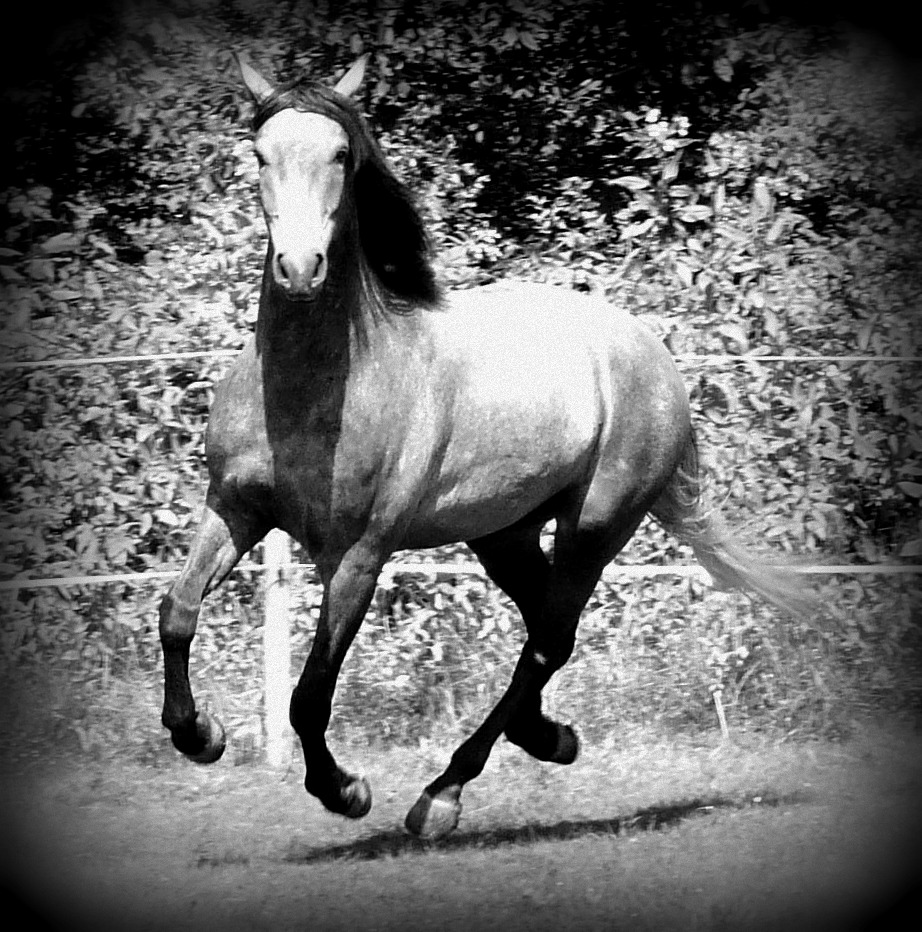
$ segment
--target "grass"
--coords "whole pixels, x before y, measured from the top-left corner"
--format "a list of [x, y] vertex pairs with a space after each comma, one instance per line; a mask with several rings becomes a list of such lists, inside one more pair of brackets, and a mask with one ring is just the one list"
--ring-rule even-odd
[[340, 745], [334, 750], [349, 765], [366, 768], [376, 803], [367, 819], [354, 823], [329, 815], [303, 793], [300, 764], [282, 772], [226, 759], [207, 769], [177, 759], [156, 766], [54, 754], [4, 770], [2, 788], [6, 859], [3, 873], [14, 891], [60, 928], [205, 929], [595, 929], [848, 929], [892, 903], [918, 871], [922, 742], [917, 732], [865, 724], [846, 742], [782, 742], [753, 734], [725, 744], [712, 734], [676, 737], [639, 727], [586, 750], [571, 768], [540, 764], [503, 742], [481, 778], [466, 788], [461, 825], [442, 843], [421, 843], [402, 834], [402, 819], [418, 791], [446, 762], [452, 746], [426, 740], [414, 749]]

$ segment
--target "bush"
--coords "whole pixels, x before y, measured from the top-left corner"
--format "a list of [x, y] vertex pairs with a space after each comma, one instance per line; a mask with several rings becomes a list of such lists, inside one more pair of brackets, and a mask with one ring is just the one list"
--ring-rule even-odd
[[[332, 77], [363, 51], [373, 55], [363, 101], [389, 159], [422, 203], [446, 282], [457, 288], [516, 275], [598, 293], [646, 318], [676, 354], [746, 355], [745, 361], [682, 361], [703, 443], [713, 462], [717, 496], [744, 531], [776, 551], [849, 562], [914, 559], [922, 552], [920, 374], [917, 362], [795, 361], [796, 355], [914, 357], [918, 352], [919, 123], [894, 66], [867, 41], [767, 20], [754, 9], [717, 17], [648, 3], [643, 22], [602, 2], [512, 4], [433, 2], [381, 6], [199, 1], [189, 14], [112, 5], [57, 51], [60, 68], [26, 73], [3, 101], [16, 135], [17, 165], [2, 196], [3, 343], [16, 361], [239, 348], [254, 323], [264, 244], [242, 95], [228, 49], [247, 50], [259, 66], [283, 79], [305, 70]], [[227, 359], [211, 358], [2, 371], [2, 557], [5, 573], [64, 576], [179, 568], [204, 491], [201, 447], [211, 390]], [[917, 702], [908, 677], [919, 665], [911, 591], [849, 581], [829, 588], [830, 618], [811, 627], [775, 625], [760, 610], [717, 596], [699, 604], [697, 584], [647, 584], [600, 590], [584, 622], [584, 638], [556, 696], [603, 730], [638, 717], [685, 726], [713, 724], [712, 690], [719, 687], [732, 719], [790, 730], [831, 728], [849, 709]], [[407, 581], [388, 587], [342, 678], [337, 726], [404, 740], [438, 722], [472, 723], [505, 682], [516, 651], [514, 611], [482, 581]], [[104, 746], [127, 682], [156, 680], [155, 592], [120, 587], [6, 592], [2, 629], [7, 673], [29, 680], [47, 668], [73, 679], [50, 714], [80, 746]], [[258, 581], [244, 573], [208, 607], [195, 647], [196, 669], [210, 671], [214, 697], [240, 729], [258, 732]], [[635, 560], [685, 559], [685, 551], [647, 527], [632, 545]], [[599, 713], [599, 696], [623, 697]], [[140, 741], [137, 722], [121, 736]]]

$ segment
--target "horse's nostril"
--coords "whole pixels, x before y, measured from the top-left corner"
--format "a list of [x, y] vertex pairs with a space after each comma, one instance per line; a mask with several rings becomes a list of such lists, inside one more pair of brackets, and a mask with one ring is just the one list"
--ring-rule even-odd
[[284, 259], [286, 257], [281, 252], [276, 255], [276, 264], [278, 272], [282, 279], [289, 281], [289, 276]]

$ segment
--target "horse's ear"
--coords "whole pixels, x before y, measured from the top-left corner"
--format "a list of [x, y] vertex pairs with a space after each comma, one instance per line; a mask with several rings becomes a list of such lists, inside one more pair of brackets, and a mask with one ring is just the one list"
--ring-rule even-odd
[[274, 87], [242, 58], [239, 54], [234, 53], [244, 84], [258, 105], [274, 93]]
[[365, 72], [368, 55], [367, 53], [358, 58], [334, 87], [334, 91], [346, 97], [351, 97], [357, 92], [363, 80]]

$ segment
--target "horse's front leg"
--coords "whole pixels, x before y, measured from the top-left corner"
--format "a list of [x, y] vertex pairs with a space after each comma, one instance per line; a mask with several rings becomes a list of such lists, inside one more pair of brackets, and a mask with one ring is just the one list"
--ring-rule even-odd
[[186, 563], [179, 577], [161, 603], [159, 629], [164, 662], [164, 700], [162, 723], [170, 731], [174, 747], [198, 763], [211, 763], [220, 758], [225, 746], [224, 730], [219, 720], [207, 712], [196, 709], [189, 679], [190, 646], [196, 630], [199, 611], [203, 597], [226, 578], [244, 553], [257, 543], [266, 531], [262, 522], [252, 516], [228, 509], [210, 493]]
[[355, 548], [343, 558], [332, 572], [322, 573], [324, 593], [316, 635], [303, 671], [293, 692], [290, 707], [290, 721], [301, 742], [305, 761], [305, 789], [320, 800], [328, 810], [352, 818], [361, 818], [371, 809], [371, 792], [367, 779], [347, 772], [339, 766], [327, 747], [325, 734], [330, 718], [336, 681], [346, 655], [371, 601], [383, 558], [364, 549]]

